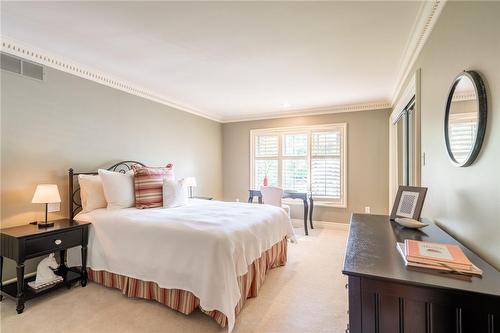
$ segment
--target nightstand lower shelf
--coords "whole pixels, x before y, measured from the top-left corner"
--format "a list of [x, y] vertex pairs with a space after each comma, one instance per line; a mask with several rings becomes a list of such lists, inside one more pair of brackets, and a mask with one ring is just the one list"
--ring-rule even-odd
[[[25, 301], [35, 298], [44, 294], [48, 292], [65, 286], [69, 288], [76, 282], [82, 280], [82, 275], [81, 270], [77, 267], [73, 267], [69, 268], [65, 268], [60, 272], [56, 272], [56, 274], [62, 276], [64, 280], [59, 283], [37, 290], [35, 290], [28, 286], [28, 282], [35, 281], [35, 276], [24, 279], [24, 292], [23, 297]], [[3, 285], [1, 290], [3, 295], [15, 300], [17, 296], [17, 284], [15, 281], [14, 283]]]

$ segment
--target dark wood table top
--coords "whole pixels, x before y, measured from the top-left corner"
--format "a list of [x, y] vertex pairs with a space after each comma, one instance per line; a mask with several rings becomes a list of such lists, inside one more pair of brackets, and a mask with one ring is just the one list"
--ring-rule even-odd
[[[462, 245], [433, 223], [419, 230], [405, 228], [390, 220], [389, 216], [361, 214], [353, 214], [351, 220], [343, 270], [344, 274], [349, 275], [362, 276], [393, 281], [415, 285], [458, 290], [462, 292], [469, 292], [500, 296], [500, 272], [471, 251]], [[396, 247], [396, 242], [404, 242], [405, 239], [411, 239], [443, 243], [458, 244], [462, 249], [469, 260], [483, 271], [483, 277], [473, 277], [470, 281], [458, 279], [447, 274], [430, 273], [406, 267]]]
[[37, 225], [29, 224], [6, 228], [0, 230], [0, 234], [7, 235], [16, 238], [23, 238], [32, 236], [41, 235], [48, 233], [66, 230], [71, 230], [71, 229], [80, 227], [83, 225], [91, 224], [88, 222], [78, 222], [73, 220], [67, 219], [61, 219], [59, 220], [49, 221], [54, 223], [54, 226], [46, 228], [39, 228]]

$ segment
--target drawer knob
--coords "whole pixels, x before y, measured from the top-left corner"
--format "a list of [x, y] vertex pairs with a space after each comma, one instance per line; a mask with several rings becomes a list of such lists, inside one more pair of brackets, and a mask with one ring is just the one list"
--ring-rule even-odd
[[57, 239], [53, 242], [57, 245], [60, 245], [62, 242], [62, 240], [58, 239]]

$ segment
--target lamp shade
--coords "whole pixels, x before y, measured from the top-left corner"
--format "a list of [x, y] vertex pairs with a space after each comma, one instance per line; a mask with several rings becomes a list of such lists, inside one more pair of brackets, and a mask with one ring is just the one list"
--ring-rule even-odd
[[194, 177], [188, 177], [184, 178], [184, 185], [187, 187], [196, 187], [197, 185], [196, 178]]
[[56, 184], [38, 184], [32, 200], [32, 203], [60, 203], [61, 201], [60, 195]]

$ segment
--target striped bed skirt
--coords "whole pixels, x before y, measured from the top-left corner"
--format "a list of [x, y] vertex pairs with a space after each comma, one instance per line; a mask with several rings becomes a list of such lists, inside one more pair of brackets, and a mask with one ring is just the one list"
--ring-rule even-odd
[[[141, 298], [149, 300], [154, 300], [184, 314], [188, 315], [199, 307], [201, 311], [214, 319], [220, 326], [225, 327], [227, 324], [227, 319], [224, 314], [216, 310], [207, 311], [200, 307], [200, 300], [192, 293], [188, 291], [177, 289], [168, 289], [159, 287], [157, 283], [150, 281], [145, 281], [105, 271], [94, 271], [88, 267], [88, 280], [112, 288], [120, 289], [122, 293], [128, 297], [135, 298]], [[234, 309], [237, 316], [245, 304], [246, 299], [257, 296], [260, 288], [264, 281], [268, 270], [277, 267], [285, 265], [287, 260], [287, 239], [286, 237], [266, 251], [248, 267], [248, 273], [237, 278], [241, 296], [240, 300]]]

